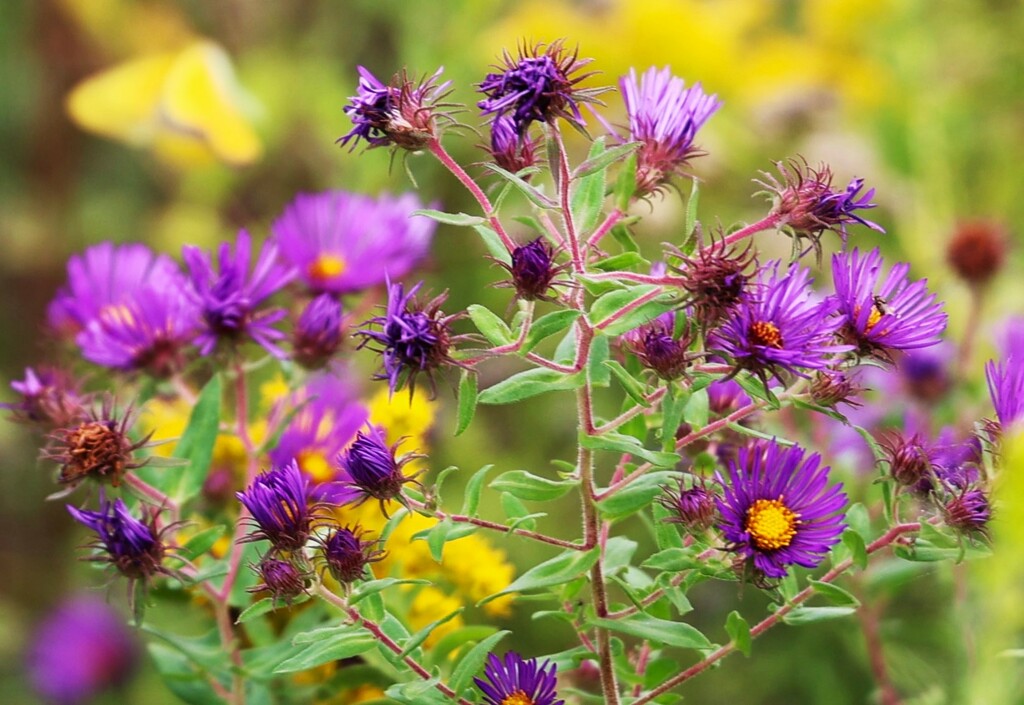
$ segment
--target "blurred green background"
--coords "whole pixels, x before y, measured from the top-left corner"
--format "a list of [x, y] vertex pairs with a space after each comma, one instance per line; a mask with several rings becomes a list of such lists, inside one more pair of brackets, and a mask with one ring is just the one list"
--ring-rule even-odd
[[[1016, 0], [719, 0], [527, 0], [519, 2], [448, 0], [427, 4], [388, 0], [331, 2], [41, 0], [5, 3], [0, 30], [0, 71], [5, 107], [0, 113], [0, 243], [1, 380], [17, 379], [47, 351], [42, 325], [46, 303], [63, 280], [66, 256], [100, 240], [142, 241], [176, 254], [184, 242], [213, 245], [244, 225], [259, 238], [296, 191], [341, 188], [372, 193], [412, 189], [398, 157], [393, 167], [386, 150], [350, 154], [333, 144], [350, 126], [341, 109], [354, 90], [358, 63], [384, 78], [405, 66], [416, 76], [444, 66], [456, 101], [471, 106], [461, 120], [478, 127], [473, 87], [507, 46], [566, 37], [603, 73], [590, 82], [613, 84], [630, 66], [671, 65], [675, 73], [718, 94], [725, 104], [698, 137], [707, 154], [694, 167], [702, 182], [700, 218], [707, 224], [754, 220], [766, 210], [750, 180], [776, 160], [796, 155], [831, 164], [840, 184], [856, 174], [878, 190], [872, 215], [890, 234], [854, 237], [911, 262], [947, 302], [953, 339], [968, 323], [967, 291], [945, 264], [945, 244], [964, 218], [994, 219], [1018, 240], [1024, 224], [1024, 8]], [[994, 559], [954, 571], [948, 566], [909, 571], [878, 581], [883, 641], [893, 678], [908, 703], [1020, 703], [1020, 660], [993, 654], [1023, 646], [1024, 596], [1019, 580], [1024, 532], [1014, 521], [1024, 482], [1017, 477], [1001, 486]], [[0, 703], [35, 702], [22, 681], [22, 647], [35, 622], [65, 593], [95, 580], [75, 565], [73, 548], [80, 539], [60, 502], [41, 501], [53, 488], [49, 470], [36, 460], [37, 442], [25, 429], [0, 422]], [[755, 644], [754, 659], [733, 658], [685, 688], [689, 703], [870, 703], [873, 687], [860, 629], [853, 619], [811, 627], [777, 629]], [[568, 456], [573, 420], [544, 419], [558, 407], [536, 402], [483, 415], [465, 438], [452, 442], [450, 413], [435, 432], [435, 466], [456, 463], [471, 470], [497, 455], [505, 468], [547, 466], [548, 458]], [[425, 273], [432, 287], [451, 290], [451, 309], [481, 301], [503, 312], [508, 291], [487, 288], [501, 273], [481, 260], [483, 248], [471, 233], [441, 226]], [[150, 100], [162, 75], [153, 62], [178, 60], [202, 38], [217, 46], [188, 66], [192, 80], [232, 87], [220, 101], [180, 85], [175, 106], [199, 127], [200, 139], [166, 134]], [[974, 417], [992, 415], [984, 399], [982, 369], [997, 322], [1022, 308], [1021, 253], [1015, 248], [984, 302], [981, 345], [964, 381], [975, 393]], [[474, 205], [453, 179], [426, 157], [412, 156], [408, 162], [425, 200], [439, 200], [444, 210], [473, 212]], [[677, 237], [682, 201], [670, 192], [637, 227], [650, 254]], [[693, 600], [711, 616], [695, 621], [722, 640], [721, 617], [740, 593], [736, 587], [704, 588]], [[169, 702], [155, 676], [147, 670], [117, 702]], [[483, 159], [472, 133], [445, 141], [463, 164]], [[553, 651], [570, 643], [573, 634], [554, 631], [528, 639], [531, 652]], [[99, 84], [67, 101], [82, 80], [119, 66]], [[762, 598], [746, 589], [739, 609], [757, 616]], [[605, 116], [622, 123], [620, 98], [608, 93]], [[529, 631], [529, 603], [517, 609], [517, 625]], [[520, 567], [532, 560], [507, 546]], [[229, 56], [234, 75], [217, 62]]]

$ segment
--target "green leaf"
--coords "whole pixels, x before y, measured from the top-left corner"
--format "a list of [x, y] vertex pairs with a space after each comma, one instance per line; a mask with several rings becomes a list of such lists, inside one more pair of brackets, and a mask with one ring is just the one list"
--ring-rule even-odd
[[492, 464], [484, 466], [473, 474], [467, 483], [465, 490], [463, 507], [460, 513], [467, 516], [475, 516], [479, 504], [484, 481], [488, 472], [493, 468]]
[[[524, 505], [522, 501], [513, 495], [506, 492], [500, 494], [502, 508], [505, 514], [506, 518], [517, 523], [530, 515], [529, 509]], [[525, 522], [529, 525], [522, 528], [531, 529], [535, 526], [535, 522]]]
[[670, 547], [657, 552], [645, 560], [640, 566], [656, 570], [671, 572], [678, 572], [699, 567], [701, 563], [689, 549], [680, 547]]
[[514, 375], [484, 390], [479, 396], [479, 403], [496, 405], [514, 403], [538, 395], [554, 391], [563, 391], [577, 389], [586, 382], [583, 373], [568, 374], [544, 368], [534, 368]]
[[581, 314], [579, 310], [568, 309], [551, 312], [539, 318], [532, 324], [519, 354], [524, 355], [532, 350], [541, 341], [564, 330], [574, 323]]
[[[651, 284], [643, 284], [609, 292], [601, 296], [595, 301], [588, 314], [588, 318], [596, 329], [608, 336], [616, 336], [645, 324], [659, 315], [672, 309], [676, 305], [666, 294], [659, 294], [661, 287]], [[622, 314], [624, 308], [633, 304], [636, 300], [653, 295], [657, 295], [644, 303]]]
[[844, 607], [833, 606], [825, 607], [814, 607], [798, 606], [784, 616], [783, 621], [788, 624], [795, 625], [809, 624], [816, 622], [832, 620], [846, 617], [856, 612], [857, 608], [848, 606]]
[[623, 536], [613, 536], [606, 541], [603, 563], [605, 574], [611, 576], [629, 567], [630, 562], [638, 547], [638, 543]]
[[174, 449], [173, 457], [189, 461], [188, 465], [177, 472], [177, 485], [166, 492], [181, 505], [199, 494], [208, 474], [214, 446], [219, 431], [222, 390], [222, 380], [219, 374], [213, 376], [201, 391], [191, 413], [188, 425]]
[[633, 237], [629, 227], [623, 223], [619, 223], [611, 229], [611, 234], [613, 238], [624, 250], [632, 252], [640, 252], [639, 245]]
[[596, 548], [589, 551], [568, 550], [526, 571], [503, 590], [480, 601], [477, 606], [482, 605], [506, 594], [536, 590], [568, 583], [588, 571], [599, 559], [599, 552]]
[[427, 625], [416, 632], [406, 641], [402, 651], [401, 657], [407, 656], [424, 642], [436, 628], [450, 621], [461, 614], [465, 608], [461, 607], [445, 616], [431, 622]]
[[[582, 238], [596, 227], [600, 219], [605, 193], [606, 176], [605, 169], [591, 171], [589, 175], [579, 179], [576, 183], [570, 199], [570, 204], [577, 233]], [[593, 142], [587, 161], [596, 161], [605, 153], [604, 138], [600, 137]]]
[[431, 209], [420, 209], [412, 212], [409, 216], [423, 216], [440, 223], [457, 226], [472, 226], [487, 222], [483, 217], [470, 215], [465, 213], [448, 213]]
[[694, 430], [699, 430], [707, 425], [709, 416], [709, 396], [706, 390], [700, 390], [692, 393], [683, 410], [683, 420], [692, 426]]
[[733, 377], [736, 381], [752, 398], [767, 401], [773, 410], [777, 410], [782, 406], [775, 394], [770, 391], [761, 380], [747, 373], [742, 373]]
[[845, 513], [845, 520], [849, 528], [859, 534], [865, 541], [869, 538], [871, 533], [870, 524], [870, 518], [867, 509], [863, 503], [858, 502], [850, 506]]
[[853, 562], [860, 570], [866, 570], [868, 563], [868, 556], [864, 540], [859, 533], [849, 527], [842, 533], [842, 542], [850, 551]]
[[752, 642], [749, 625], [739, 612], [734, 610], [728, 615], [725, 627], [728, 634], [738, 650], [749, 658], [751, 652]]
[[358, 585], [351, 593], [348, 600], [349, 605], [354, 605], [363, 600], [384, 590], [397, 585], [419, 585], [430, 584], [430, 581], [421, 579], [402, 579], [386, 577], [380, 579], [372, 580]]
[[510, 253], [494, 229], [487, 225], [477, 225], [472, 227], [480, 236], [491, 257], [507, 265], [511, 265], [511, 255]]
[[445, 634], [428, 650], [427, 657], [431, 665], [448, 664], [448, 656], [468, 642], [477, 642], [496, 633], [497, 628], [489, 625], [471, 625], [458, 628]]
[[636, 192], [637, 184], [637, 155], [634, 151], [626, 160], [616, 182], [614, 189], [614, 197], [617, 208], [623, 212], [627, 212], [631, 202]]
[[647, 386], [641, 381], [632, 376], [619, 362], [612, 360], [606, 360], [603, 363], [612, 373], [619, 382], [629, 397], [638, 404], [646, 408], [651, 406], [650, 402], [646, 400], [646, 394]]
[[264, 597], [243, 610], [234, 623], [241, 624], [262, 615], [269, 613], [275, 609], [275, 600], [270, 597]]
[[670, 452], [675, 448], [676, 440], [676, 433], [681, 423], [690, 394], [689, 390], [681, 389], [674, 384], [669, 384], [661, 403], [662, 415], [661, 438], [663, 451]]
[[808, 583], [814, 587], [816, 592], [826, 599], [835, 606], [850, 607], [859, 607], [861, 603], [855, 596], [846, 590], [834, 584], [819, 581], [809, 578]]
[[637, 252], [624, 252], [593, 263], [592, 268], [603, 271], [616, 271], [637, 269], [648, 270], [651, 263]]
[[644, 448], [640, 441], [633, 437], [617, 433], [610, 432], [597, 436], [581, 434], [579, 442], [585, 448], [593, 450], [604, 450], [618, 452], [640, 458], [658, 467], [674, 467], [680, 460], [679, 454], [656, 451]]
[[505, 323], [495, 314], [485, 307], [474, 303], [467, 308], [470, 317], [477, 329], [494, 345], [498, 346], [511, 344], [513, 340], [511, 331]]
[[501, 630], [485, 638], [468, 651], [457, 663], [448, 682], [449, 687], [456, 693], [463, 693], [471, 683], [473, 678], [481, 673], [487, 657], [504, 637], [512, 632], [506, 630]]
[[351, 626], [338, 630], [331, 635], [311, 643], [309, 647], [282, 662], [274, 669], [274, 673], [286, 673], [305, 670], [330, 662], [353, 657], [374, 649], [378, 643], [377, 638], [369, 632], [354, 626]]
[[687, 200], [684, 222], [683, 231], [684, 238], [688, 239], [693, 236], [697, 221], [697, 213], [699, 201], [699, 180], [693, 177], [691, 191]]
[[606, 168], [617, 161], [622, 160], [636, 152], [642, 144], [641, 142], [630, 142], [595, 152], [592, 148], [590, 157], [576, 167], [572, 175], [572, 179], [579, 179], [595, 173]]
[[578, 482], [570, 480], [553, 480], [535, 475], [523, 470], [512, 470], [504, 473], [490, 483], [490, 487], [497, 491], [509, 493], [521, 499], [536, 501], [549, 501], [565, 495], [577, 486]]
[[711, 642], [698, 630], [689, 624], [656, 618], [642, 613], [638, 613], [620, 620], [602, 619], [593, 619], [588, 621], [589, 625], [652, 641], [659, 644], [681, 648], [706, 649], [711, 647]]
[[149, 642], [147, 648], [165, 685], [180, 700], [191, 705], [224, 705], [224, 700], [212, 690], [207, 679], [208, 675], [199, 669], [187, 658], [178, 651], [160, 643]]
[[615, 520], [625, 518], [649, 505], [662, 491], [662, 485], [674, 484], [676, 473], [667, 471], [647, 473], [614, 494], [598, 503], [598, 508], [603, 518], [610, 520]]
[[520, 177], [504, 169], [493, 163], [484, 163], [484, 167], [504, 178], [528, 198], [534, 204], [543, 209], [549, 209], [556, 210], [560, 207], [557, 202], [544, 194]]
[[208, 552], [224, 534], [227, 529], [221, 525], [216, 525], [203, 530], [192, 536], [185, 544], [182, 551], [179, 555], [186, 560], [193, 561], [200, 556]]
[[459, 436], [469, 427], [475, 415], [478, 396], [478, 385], [476, 372], [469, 370], [463, 370], [460, 377], [458, 392], [457, 426], [454, 435]]

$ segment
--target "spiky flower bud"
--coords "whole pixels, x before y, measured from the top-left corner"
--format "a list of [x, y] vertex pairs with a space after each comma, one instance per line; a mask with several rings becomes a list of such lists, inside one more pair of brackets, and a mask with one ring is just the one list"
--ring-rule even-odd
[[963, 534], [976, 534], [987, 535], [987, 526], [991, 516], [991, 506], [987, 495], [983, 490], [976, 488], [963, 490], [943, 504], [943, 512], [946, 522], [950, 527]]
[[254, 569], [259, 575], [262, 582], [247, 590], [252, 593], [268, 592], [274, 601], [282, 601], [289, 604], [302, 593], [306, 592], [309, 576], [308, 571], [301, 570], [291, 562], [266, 555]]
[[714, 524], [716, 517], [716, 504], [714, 495], [702, 481], [694, 484], [686, 489], [684, 481], [680, 479], [677, 489], [673, 491], [667, 487], [663, 488], [664, 494], [659, 498], [659, 502], [672, 513], [665, 521], [681, 524], [688, 532], [697, 533], [705, 531]]
[[754, 257], [749, 247], [741, 251], [725, 245], [723, 240], [712, 240], [708, 245], [699, 248], [693, 256], [687, 256], [677, 249], [670, 251], [668, 255], [681, 261], [680, 265], [671, 267], [673, 271], [679, 273], [683, 280], [681, 285], [687, 294], [683, 302], [692, 310], [695, 319], [705, 328], [710, 327], [724, 317], [741, 298], [746, 289]]
[[360, 431], [350, 446], [338, 457], [341, 466], [351, 479], [350, 486], [362, 495], [362, 501], [372, 497], [382, 502], [398, 498], [404, 484], [412, 480], [402, 472], [402, 466], [416, 456], [407, 454], [401, 458], [396, 458], [396, 450], [399, 444], [387, 446], [384, 430], [378, 426], [370, 426], [367, 432]]
[[306, 368], [321, 368], [341, 346], [342, 338], [342, 305], [331, 294], [323, 293], [311, 300], [300, 316], [293, 335], [293, 358]]
[[298, 551], [308, 542], [313, 517], [308, 505], [307, 495], [309, 480], [299, 469], [294, 459], [291, 463], [258, 475], [245, 491], [236, 493], [236, 497], [248, 509], [257, 530], [243, 539], [242, 541], [269, 540], [276, 551]]
[[25, 369], [25, 380], [11, 382], [11, 388], [21, 396], [20, 401], [9, 403], [0, 403], [0, 408], [11, 410], [13, 421], [37, 425], [45, 430], [49, 430], [71, 425], [86, 414], [83, 405], [84, 401], [71, 377], [60, 369], [43, 367], [34, 369], [29, 367]]
[[[490, 145], [487, 149], [496, 164], [500, 167], [514, 174], [536, 164], [537, 141], [526, 135], [521, 136], [516, 130], [514, 120], [506, 115], [500, 115], [490, 124], [491, 134]], [[523, 179], [529, 180], [530, 174], [526, 174]]]
[[688, 325], [684, 323], [682, 333], [676, 338], [675, 330], [677, 313], [669, 311], [660, 315], [652, 321], [627, 333], [623, 337], [628, 348], [640, 359], [644, 366], [653, 371], [662, 379], [671, 380], [679, 378], [690, 364], [689, 348], [692, 341]]
[[819, 371], [813, 378], [809, 391], [814, 402], [825, 407], [833, 407], [840, 403], [844, 403], [851, 406], [861, 406], [856, 398], [864, 389], [848, 375], [841, 371]]
[[552, 287], [564, 283], [556, 280], [557, 276], [565, 270], [566, 265], [557, 265], [554, 260], [555, 254], [551, 244], [539, 237], [526, 244], [516, 247], [511, 254], [511, 265], [499, 262], [511, 275], [511, 282], [499, 284], [497, 286], [511, 286], [515, 288], [517, 298], [529, 301], [535, 300], [554, 301], [553, 297], [548, 292]]
[[119, 419], [110, 400], [106, 400], [100, 409], [89, 412], [85, 419], [57, 431], [51, 435], [51, 446], [45, 452], [45, 456], [61, 465], [58, 483], [74, 486], [88, 478], [118, 486], [127, 471], [140, 467], [146, 462], [134, 460], [134, 452], [145, 445], [149, 439], [148, 435], [136, 443], [127, 435], [135, 417], [129, 408]]
[[156, 512], [151, 512], [147, 521], [141, 521], [133, 517], [122, 500], [118, 499], [111, 503], [101, 495], [99, 511], [84, 510], [67, 505], [68, 510], [74, 518], [97, 534], [97, 540], [91, 545], [106, 554], [90, 559], [111, 564], [123, 575], [133, 581], [146, 580], [160, 572], [165, 572], [161, 565], [165, 554], [165, 547], [156, 528]]
[[363, 534], [358, 527], [335, 528], [322, 543], [322, 557], [332, 576], [341, 583], [350, 583], [363, 578], [368, 564], [383, 559], [384, 551], [377, 549], [378, 541], [363, 540]]
[[1006, 254], [1008, 238], [1005, 228], [996, 222], [981, 220], [973, 220], [960, 223], [946, 249], [947, 261], [956, 274], [968, 284], [976, 286], [985, 284], [1002, 268]]
[[393, 77], [388, 85], [383, 84], [365, 68], [360, 65], [357, 95], [350, 98], [351, 103], [344, 107], [344, 112], [350, 115], [355, 127], [337, 141], [343, 146], [352, 141], [354, 146], [362, 138], [370, 147], [393, 146], [413, 151], [422, 149], [438, 135], [438, 119], [450, 117], [437, 110], [445, 104], [441, 102], [447, 93], [451, 82], [437, 83], [443, 69], [439, 69], [431, 76], [415, 84], [404, 70]]
[[907, 437], [898, 432], [894, 432], [882, 440], [881, 444], [890, 467], [890, 474], [898, 484], [908, 487], [930, 486], [929, 478], [931, 467], [929, 452], [922, 439], [917, 433]]

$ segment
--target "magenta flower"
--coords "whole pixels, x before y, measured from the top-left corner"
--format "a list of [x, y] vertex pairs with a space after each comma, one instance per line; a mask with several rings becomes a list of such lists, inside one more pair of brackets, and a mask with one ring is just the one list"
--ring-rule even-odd
[[425, 217], [414, 217], [413, 212], [425, 207], [413, 193], [395, 197], [385, 194], [377, 198], [343, 191], [329, 191], [315, 194], [298, 194], [272, 226], [275, 243], [282, 259], [296, 269], [299, 278], [313, 293], [347, 294], [382, 284], [389, 278], [397, 279], [411, 271], [427, 254], [436, 226], [435, 222]]
[[313, 517], [307, 499], [309, 479], [301, 473], [296, 463], [294, 461], [258, 475], [244, 491], [236, 493], [236, 497], [248, 510], [257, 530], [245, 537], [243, 541], [269, 540], [275, 550], [288, 552], [301, 550], [309, 539]]
[[555, 664], [548, 661], [540, 662], [536, 659], [523, 659], [520, 654], [510, 651], [502, 658], [490, 653], [484, 672], [484, 679], [474, 678], [475, 683], [484, 695], [484, 705], [564, 705], [564, 700], [559, 699], [555, 689], [557, 685]]
[[447, 93], [451, 82], [437, 83], [444, 68], [439, 68], [433, 75], [417, 83], [413, 82], [404, 71], [394, 76], [386, 86], [364, 67], [358, 66], [359, 78], [356, 95], [350, 98], [350, 104], [344, 107], [344, 112], [350, 115], [354, 125], [351, 131], [337, 140], [343, 146], [351, 141], [353, 149], [360, 139], [371, 147], [394, 146], [412, 150], [422, 149], [437, 136], [437, 120], [443, 118], [450, 121], [450, 116], [436, 110], [447, 105], [441, 102]]

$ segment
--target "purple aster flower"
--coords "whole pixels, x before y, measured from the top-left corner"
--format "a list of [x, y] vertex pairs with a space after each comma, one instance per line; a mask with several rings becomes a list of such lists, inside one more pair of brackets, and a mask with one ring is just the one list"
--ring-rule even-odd
[[42, 367], [35, 369], [28, 367], [25, 371], [25, 379], [21, 381], [12, 381], [10, 387], [22, 397], [19, 401], [8, 403], [0, 403], [0, 408], [11, 410], [13, 420], [18, 422], [36, 424], [45, 429], [52, 429], [71, 425], [86, 415], [84, 404], [85, 400], [81, 395], [74, 380], [64, 371], [56, 368]]
[[[514, 119], [507, 115], [499, 115], [490, 124], [491, 135], [490, 144], [487, 149], [494, 161], [498, 166], [514, 174], [522, 170], [535, 165], [538, 141], [526, 135], [521, 135], [517, 132]], [[523, 177], [528, 180], [532, 174], [528, 174]]]
[[860, 216], [855, 211], [874, 208], [875, 204], [870, 202], [876, 190], [870, 189], [861, 196], [864, 180], [860, 178], [852, 179], [843, 191], [833, 190], [831, 169], [823, 164], [816, 169], [808, 165], [805, 160], [775, 163], [781, 175], [781, 181], [763, 171], [766, 181], [758, 182], [766, 188], [773, 201], [772, 214], [778, 218], [779, 225], [787, 226], [798, 236], [811, 238], [815, 249], [820, 252], [819, 236], [827, 229], [837, 233], [845, 244], [847, 237], [847, 224], [858, 223], [878, 232], [885, 232], [881, 226]]
[[663, 379], [670, 380], [679, 378], [690, 364], [689, 348], [692, 341], [688, 325], [684, 322], [681, 334], [677, 337], [675, 331], [677, 315], [673, 310], [658, 316], [650, 322], [628, 332], [622, 335], [626, 346], [638, 357], [645, 367], [652, 370]]
[[377, 198], [343, 191], [330, 191], [321, 193], [297, 195], [272, 226], [275, 242], [283, 260], [296, 269], [301, 280], [314, 293], [346, 294], [362, 290], [405, 275], [427, 254], [436, 225], [430, 218], [413, 216], [414, 212], [424, 207], [414, 193], [395, 197], [384, 194]]
[[574, 75], [583, 67], [590, 63], [591, 59], [579, 59], [576, 51], [569, 53], [560, 39], [549, 44], [538, 44], [531, 48], [524, 45], [519, 48], [518, 57], [514, 58], [506, 51], [503, 55], [504, 66], [496, 66], [497, 72], [488, 74], [477, 88], [487, 98], [477, 103], [483, 115], [493, 115], [495, 120], [503, 116], [510, 116], [516, 133], [522, 138], [526, 137], [531, 122], [552, 122], [559, 116], [579, 125], [584, 124], [578, 104], [582, 102], [597, 102], [595, 96], [604, 89], [579, 89], [576, 84], [593, 74]]
[[716, 95], [705, 95], [699, 82], [687, 89], [683, 79], [673, 76], [668, 66], [660, 70], [652, 66], [638, 79], [635, 68], [618, 80], [628, 115], [630, 131], [629, 140], [642, 142], [637, 155], [637, 191], [643, 195], [657, 192], [671, 177], [685, 173], [685, 167], [690, 159], [703, 153], [693, 144], [696, 133], [721, 105]]
[[708, 490], [703, 481], [695, 482], [689, 489], [685, 485], [681, 478], [675, 492], [668, 487], [663, 488], [665, 494], [659, 498], [659, 502], [673, 514], [664, 521], [681, 524], [686, 530], [696, 533], [702, 532], [711, 527], [715, 520], [716, 512], [716, 503], [714, 493]]
[[767, 372], [778, 377], [783, 370], [804, 377], [808, 376], [805, 370], [823, 369], [829, 365], [833, 355], [850, 350], [851, 346], [833, 344], [832, 338], [840, 323], [831, 316], [835, 305], [831, 300], [815, 301], [811, 296], [809, 269], [795, 266], [781, 276], [778, 261], [763, 269], [756, 285], [744, 295], [719, 327], [709, 335], [707, 346], [732, 358], [737, 368], [749, 370], [766, 382]]
[[64, 602], [51, 612], [35, 630], [26, 654], [28, 675], [35, 691], [48, 702], [58, 705], [79, 705], [87, 702], [103, 691], [121, 687], [134, 675], [140, 662], [141, 646], [121, 615], [101, 599], [89, 596], [77, 596]]
[[275, 602], [282, 601], [289, 604], [301, 594], [306, 592], [308, 581], [310, 577], [309, 571], [301, 569], [291, 562], [266, 555], [254, 569], [262, 579], [260, 583], [248, 589], [249, 593], [269, 592], [271, 597]]
[[333, 577], [340, 582], [346, 584], [362, 579], [366, 572], [366, 567], [369, 563], [381, 560], [384, 556], [384, 551], [377, 549], [378, 541], [363, 539], [364, 533], [357, 527], [344, 527], [333, 530], [321, 543], [323, 561]]
[[943, 427], [932, 446], [930, 456], [933, 469], [939, 481], [947, 488], [962, 490], [978, 482], [981, 476], [979, 468], [983, 460], [983, 447], [980, 438], [973, 433], [967, 433], [965, 437], [952, 427]]
[[346, 486], [351, 477], [334, 467], [333, 461], [354, 439], [358, 430], [364, 426], [368, 417], [368, 410], [358, 399], [353, 389], [338, 372], [325, 371], [311, 377], [294, 396], [291, 405], [299, 408], [283, 431], [277, 444], [269, 453], [270, 461], [279, 467], [294, 461], [311, 482], [311, 496], [312, 500], [336, 504], [345, 504], [357, 498], [358, 494]]
[[451, 120], [450, 116], [436, 110], [448, 104], [442, 102], [452, 82], [437, 83], [443, 71], [443, 66], [432, 75], [415, 84], [404, 71], [395, 75], [388, 85], [383, 84], [364, 67], [358, 66], [359, 78], [356, 95], [350, 98], [351, 103], [342, 110], [351, 117], [354, 128], [337, 141], [343, 146], [352, 141], [352, 149], [362, 138], [370, 147], [395, 146], [411, 150], [423, 149], [437, 134], [437, 119]]
[[812, 569], [819, 565], [844, 530], [843, 509], [847, 501], [841, 484], [828, 485], [829, 467], [821, 465], [821, 456], [815, 453], [808, 456], [799, 446], [784, 447], [773, 441], [754, 444], [739, 450], [737, 460], [729, 462], [728, 483], [719, 475], [715, 476], [724, 489], [724, 495], [717, 500], [721, 529], [731, 549], [759, 576], [782, 579], [788, 575], [788, 566], [795, 564]]
[[148, 286], [158, 291], [179, 290], [184, 288], [184, 278], [177, 264], [166, 255], [158, 255], [145, 245], [139, 244], [114, 245], [110, 242], [104, 242], [70, 258], [67, 265], [68, 281], [49, 305], [48, 320], [50, 327], [58, 331], [75, 334], [84, 328], [106, 308], [119, 306], [127, 300], [136, 298], [139, 292]]
[[404, 474], [402, 467], [418, 455], [409, 453], [397, 459], [396, 452], [400, 442], [388, 447], [384, 429], [378, 426], [368, 426], [367, 432], [359, 431], [355, 440], [338, 458], [340, 465], [351, 479], [349, 486], [361, 495], [360, 503], [370, 498], [378, 499], [382, 503], [394, 499], [400, 499], [403, 485], [415, 479]]
[[324, 293], [312, 299], [307, 305], [300, 316], [292, 335], [293, 349], [293, 358], [303, 366], [312, 369], [323, 367], [340, 348], [342, 341], [342, 304], [331, 295]]
[[118, 499], [111, 503], [101, 494], [99, 511], [83, 510], [67, 504], [67, 509], [76, 520], [97, 534], [97, 540], [90, 546], [104, 553], [88, 560], [110, 563], [132, 582], [145, 581], [158, 573], [171, 574], [161, 564], [166, 553], [161, 534], [156, 528], [156, 510], [149, 511], [146, 522], [133, 517], [122, 500]]
[[974, 488], [963, 490], [949, 499], [943, 506], [943, 513], [947, 524], [961, 534], [979, 534], [987, 537], [987, 526], [991, 516], [991, 506], [987, 495], [982, 489]]
[[948, 341], [941, 341], [937, 344], [926, 348], [920, 348], [906, 351], [897, 361], [903, 387], [910, 396], [917, 401], [927, 405], [933, 404], [944, 398], [952, 385], [950, 374], [951, 361], [955, 359], [953, 347]]
[[712, 412], [721, 415], [725, 415], [743, 406], [750, 405], [752, 401], [740, 384], [733, 379], [722, 379], [711, 383], [707, 388], [709, 399], [709, 407]]
[[986, 366], [986, 376], [991, 398], [1001, 430], [1004, 430], [1024, 420], [1024, 367], [1020, 361], [1019, 353], [1017, 357], [1010, 355], [1000, 362], [989, 361]]
[[564, 705], [564, 700], [558, 698], [556, 691], [556, 666], [548, 660], [538, 663], [537, 659], [524, 659], [518, 653], [509, 651], [503, 659], [491, 653], [484, 670], [484, 679], [473, 678], [477, 686], [482, 691], [485, 701], [482, 705]]
[[277, 246], [272, 243], [266, 243], [259, 254], [251, 274], [249, 273], [251, 244], [250, 235], [244, 229], [239, 231], [233, 253], [230, 243], [222, 243], [218, 251], [217, 268], [215, 272], [211, 255], [194, 246], [183, 246], [183, 257], [190, 271], [193, 295], [202, 315], [203, 328], [195, 341], [202, 355], [209, 355], [221, 339], [236, 343], [248, 336], [277, 357], [283, 358], [284, 354], [273, 342], [285, 336], [271, 325], [287, 315], [284, 309], [257, 310], [261, 303], [287, 284], [294, 274], [277, 263]]
[[382, 354], [382, 370], [374, 378], [388, 380], [392, 393], [407, 383], [413, 391], [416, 377], [421, 373], [426, 373], [434, 387], [433, 372], [447, 364], [456, 364], [450, 355], [454, 337], [450, 329], [450, 323], [458, 315], [446, 316], [439, 310], [447, 294], [436, 297], [424, 305], [414, 299], [423, 282], [418, 283], [406, 295], [402, 283], [388, 283], [389, 296], [385, 315], [372, 319], [365, 324], [377, 326], [381, 330], [361, 329], [355, 333], [363, 337], [360, 347], [376, 343], [381, 347], [375, 349]]
[[199, 324], [199, 311], [193, 300], [186, 295], [183, 287], [163, 288], [147, 284], [117, 305], [105, 306], [76, 337], [84, 358], [96, 364], [122, 371], [142, 370], [156, 377], [169, 377], [183, 366], [183, 350], [192, 341]]
[[45, 457], [61, 465], [58, 482], [73, 487], [88, 478], [117, 487], [128, 471], [143, 466], [147, 458], [135, 460], [134, 453], [148, 443], [149, 435], [138, 441], [133, 441], [129, 435], [135, 416], [130, 407], [120, 415], [115, 411], [112, 401], [106, 399], [100, 408], [88, 411], [84, 416], [74, 419], [68, 426], [60, 428], [51, 435], [50, 443], [44, 453]]
[[1024, 316], [1013, 315], [1009, 317], [1002, 322], [997, 331], [995, 337], [997, 347], [1003, 357], [1008, 357], [1021, 354], [1024, 349]]
[[856, 347], [860, 355], [877, 355], [891, 360], [891, 351], [921, 348], [937, 344], [947, 324], [947, 316], [942, 310], [942, 302], [936, 303], [936, 295], [927, 293], [927, 279], [908, 282], [909, 263], [897, 263], [879, 285], [883, 257], [877, 248], [865, 255], [855, 248], [851, 251], [835, 254], [831, 263], [836, 292], [835, 298], [842, 323], [842, 332], [845, 339]]
[[236, 497], [248, 510], [257, 530], [241, 539], [246, 542], [267, 539], [276, 551], [288, 552], [301, 550], [308, 541], [314, 516], [307, 499], [309, 479], [300, 472], [296, 461], [259, 474], [245, 491], [236, 493]]

